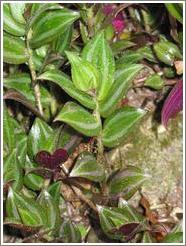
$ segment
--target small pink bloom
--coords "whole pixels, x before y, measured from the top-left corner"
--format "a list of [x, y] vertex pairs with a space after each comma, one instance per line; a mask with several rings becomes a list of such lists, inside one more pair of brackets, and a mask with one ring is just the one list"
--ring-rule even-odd
[[118, 17], [114, 18], [112, 21], [112, 24], [114, 28], [114, 29], [117, 33], [121, 33], [125, 27], [125, 25], [124, 20], [118, 19], [116, 18]]

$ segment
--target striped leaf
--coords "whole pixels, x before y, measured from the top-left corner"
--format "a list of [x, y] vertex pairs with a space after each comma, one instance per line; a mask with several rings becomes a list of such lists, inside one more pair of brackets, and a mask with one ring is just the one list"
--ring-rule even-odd
[[97, 163], [96, 159], [91, 153], [87, 152], [82, 152], [78, 157], [78, 158], [70, 174], [70, 177], [82, 177], [92, 181], [99, 182], [103, 180], [104, 178], [104, 171], [102, 167]]
[[142, 185], [148, 178], [148, 175], [143, 172], [142, 171], [142, 170], [134, 166], [128, 166], [128, 167], [122, 170], [120, 170], [111, 177], [108, 184], [109, 188], [109, 191], [110, 195], [118, 195], [118, 196], [122, 195], [127, 200], [131, 198]]
[[61, 227], [60, 231], [60, 235], [63, 239], [63, 242], [68, 243], [80, 243], [81, 241], [81, 234], [79, 229], [76, 224], [69, 220], [65, 221], [64, 221]]
[[35, 48], [42, 46], [45, 44], [49, 43], [55, 39], [58, 36], [66, 31], [66, 28], [70, 26], [73, 22], [79, 18], [79, 13], [63, 8], [64, 9], [48, 10], [46, 14], [46, 12], [42, 12], [37, 19], [37, 21], [35, 20], [32, 26], [32, 31], [33, 31], [31, 40], [30, 41], [31, 46]]
[[132, 81], [140, 70], [143, 68], [143, 65], [139, 64], [130, 64], [125, 67], [120, 69], [115, 72], [115, 79], [114, 83], [111, 88], [105, 100], [101, 101], [99, 106], [100, 110], [100, 114], [104, 117], [107, 117], [114, 112], [116, 108], [118, 103], [123, 97], [132, 84]]
[[11, 198], [15, 201], [14, 202], [15, 207], [8, 206], [8, 209], [11, 211], [7, 211], [8, 213], [8, 214], [16, 207], [17, 210], [21, 219], [22, 223], [29, 226], [34, 225], [45, 225], [46, 223], [46, 217], [42, 207], [33, 199], [27, 197], [21, 193], [16, 192], [16, 191], [11, 188], [10, 188], [9, 192], [10, 194], [8, 195], [13, 197]]
[[127, 236], [126, 234], [119, 230], [122, 226], [128, 224], [135, 223], [138, 225], [142, 222], [143, 218], [140, 214], [139, 214], [132, 208], [127, 205], [127, 206], [117, 208], [115, 207], [111, 207], [97, 206], [98, 210], [101, 227], [104, 232], [109, 238], [114, 239], [122, 240], [123, 239]]
[[90, 41], [87, 44], [84, 48], [82, 53], [82, 57], [88, 61], [95, 65], [95, 66], [100, 72], [101, 76], [100, 81], [101, 81], [98, 94], [98, 98], [99, 100], [103, 100], [105, 98], [109, 91], [114, 81], [114, 77], [115, 65], [114, 57], [112, 53], [112, 51], [104, 37], [104, 32], [100, 32]]
[[16, 190], [20, 190], [22, 187], [23, 180], [22, 179], [22, 171], [20, 167], [20, 164], [17, 157], [17, 150], [15, 149], [14, 148], [10, 155], [6, 156], [4, 159], [3, 177], [5, 183], [8, 182], [13, 182], [12, 187]]
[[[3, 79], [3, 86], [9, 89], [14, 89], [18, 91], [23, 94], [26, 98], [34, 104], [35, 102], [35, 97], [32, 90], [31, 89], [31, 78], [29, 74], [27, 73], [17, 73], [10, 75], [10, 76]], [[47, 90], [43, 87], [40, 87], [41, 99], [42, 104], [44, 105], [48, 105], [51, 101], [50, 95]]]
[[[24, 185], [28, 188], [35, 191], [41, 190], [41, 189], [43, 186], [44, 178], [39, 175], [34, 173], [30, 173], [26, 174], [25, 172], [25, 175], [23, 179]], [[32, 168], [36, 168], [38, 165], [35, 163], [31, 162], [29, 158], [28, 159], [28, 155], [26, 158], [25, 165], [25, 170], [28, 169]]]
[[173, 243], [177, 244], [178, 243], [182, 243], [183, 241], [183, 232], [173, 232], [175, 233], [171, 233], [167, 234], [161, 243], [169, 243], [173, 244]]
[[14, 64], [20, 64], [25, 63], [28, 59], [28, 58], [25, 46], [25, 42], [19, 38], [17, 37], [15, 37], [5, 34], [3, 36], [3, 61], [7, 63]]
[[61, 54], [62, 55], [66, 54], [65, 53], [64, 51], [69, 49], [71, 43], [72, 33], [73, 29], [72, 26], [71, 26], [66, 29], [66, 30], [63, 34], [58, 36], [54, 41], [52, 45], [53, 50], [57, 53]]
[[17, 3], [15, 2], [11, 2], [13, 3], [9, 3], [9, 5], [12, 16], [16, 22], [17, 21], [19, 23], [24, 25], [26, 22], [23, 15], [25, 10], [26, 3], [22, 2]]
[[51, 81], [55, 83], [61, 87], [64, 91], [83, 105], [88, 108], [93, 109], [97, 106], [96, 105], [94, 101], [93, 102], [92, 97], [85, 93], [77, 89], [69, 78], [63, 73], [57, 70], [50, 70], [45, 72], [38, 77], [38, 79]]
[[144, 85], [154, 89], [157, 90], [158, 90], [162, 89], [164, 85], [164, 81], [159, 74], [152, 74], [152, 75], [148, 77], [145, 81]]
[[123, 141], [127, 134], [132, 131], [139, 120], [144, 116], [145, 112], [144, 110], [130, 107], [125, 107], [118, 110], [105, 120], [104, 124], [102, 137], [104, 146], [110, 147], [114, 147], [120, 145]]
[[142, 243], [146, 243], [151, 244], [149, 243], [154, 243], [154, 241], [149, 231], [145, 231], [143, 234], [143, 236], [141, 242]]
[[122, 56], [118, 59], [117, 59], [116, 63], [117, 69], [118, 69], [125, 64], [126, 65], [136, 63], [142, 59], [143, 59], [142, 53], [141, 55], [138, 51], [134, 51], [128, 50], [124, 52]]
[[165, 5], [169, 13], [181, 23], [183, 23], [183, 3], [165, 3]]
[[68, 124], [76, 130], [81, 133], [87, 136], [95, 136], [99, 135], [101, 129], [101, 125], [100, 124], [97, 120], [95, 116], [91, 114], [86, 110], [84, 108], [73, 102], [67, 102], [60, 112], [56, 118], [55, 121], [62, 121]]
[[51, 236], [58, 235], [60, 227], [61, 220], [60, 215], [60, 213], [58, 205], [53, 199], [51, 195], [49, 194], [47, 190], [44, 189], [40, 194], [37, 200], [37, 201], [43, 208], [47, 221], [46, 226], [47, 228], [51, 228], [53, 230], [48, 234]]
[[80, 91], [84, 91], [88, 93], [90, 91], [97, 88], [99, 86], [99, 82], [100, 78], [99, 77], [99, 73], [97, 69], [89, 62], [79, 57], [76, 53], [70, 52], [66, 52], [69, 62], [70, 60], [71, 68], [72, 80], [76, 88], [80, 90]]
[[[12, 4], [4, 3], [3, 6], [3, 29], [8, 33], [17, 36], [24, 36], [25, 32], [25, 26], [21, 23], [17, 22], [16, 19], [18, 17], [14, 18], [13, 17], [11, 11], [12, 11], [12, 7], [10, 10], [10, 5]], [[20, 4], [15, 3], [16, 5], [16, 6]], [[15, 13], [18, 14], [18, 12]]]
[[51, 152], [53, 150], [54, 146], [54, 134], [52, 128], [39, 118], [36, 118], [33, 125], [32, 126], [28, 136], [28, 153], [31, 160], [33, 160], [33, 159], [38, 152], [42, 150], [43, 151], [47, 151]]

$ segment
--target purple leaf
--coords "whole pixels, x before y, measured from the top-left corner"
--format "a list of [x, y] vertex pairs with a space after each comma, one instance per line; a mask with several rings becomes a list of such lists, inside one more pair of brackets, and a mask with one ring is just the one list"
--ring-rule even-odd
[[173, 88], [165, 101], [161, 114], [161, 119], [162, 123], [166, 128], [167, 126], [167, 124], [170, 118], [174, 118], [177, 114], [178, 112], [182, 111], [183, 107], [183, 81], [181, 80], [179, 80], [175, 86]]
[[139, 225], [139, 223], [135, 222], [131, 223], [130, 223], [122, 225], [119, 229], [120, 233], [121, 232], [126, 236], [132, 236], [130, 235], [134, 233], [134, 235], [138, 232], [137, 229]]
[[68, 159], [68, 154], [66, 150], [61, 148], [59, 148], [52, 154], [46, 151], [41, 151], [37, 153], [36, 158], [36, 162], [42, 166], [46, 168], [48, 168], [54, 170], [58, 170], [60, 168], [60, 164], [64, 162]]

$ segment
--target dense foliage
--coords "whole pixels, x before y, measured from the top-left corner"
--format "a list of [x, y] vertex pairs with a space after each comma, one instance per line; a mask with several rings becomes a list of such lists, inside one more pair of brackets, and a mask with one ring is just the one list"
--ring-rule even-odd
[[[91, 242], [89, 236], [91, 229], [95, 231], [99, 242], [170, 242], [177, 243], [182, 241], [181, 225], [169, 224], [169, 230], [165, 230], [164, 225], [160, 223], [144, 197], [140, 209], [134, 208], [130, 203], [131, 198], [150, 177], [148, 173], [136, 166], [128, 166], [120, 169], [114, 168], [105, 156], [106, 152], [123, 144], [129, 135], [135, 134], [140, 124], [150, 114], [154, 114], [158, 109], [160, 119], [163, 102], [162, 119], [158, 123], [167, 126], [169, 120], [182, 110], [182, 72], [182, 4], [143, 4], [125, 3], [121, 4], [81, 3], [62, 4], [52, 3], [3, 3], [3, 14], [4, 106], [3, 116], [4, 162], [3, 172], [4, 178], [4, 217], [5, 233], [16, 237], [23, 242], [57, 242], [74, 243]], [[130, 88], [144, 90], [142, 102], [136, 104], [128, 95]]]

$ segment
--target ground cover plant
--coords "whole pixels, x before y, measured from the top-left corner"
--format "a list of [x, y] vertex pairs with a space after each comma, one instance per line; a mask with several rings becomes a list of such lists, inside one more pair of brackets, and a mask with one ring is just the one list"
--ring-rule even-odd
[[[137, 135], [142, 124], [151, 116], [155, 128], [161, 126], [162, 131], [169, 131], [168, 126], [183, 108], [183, 59], [182, 55], [183, 43], [183, 3], [177, 3], [107, 3], [26, 3], [21, 1], [16, 3], [3, 3], [3, 84], [4, 92], [3, 133], [3, 182], [4, 241], [24, 243], [82, 243], [86, 242], [109, 243], [177, 243], [182, 242], [182, 228], [181, 213], [177, 220], [164, 222], [159, 218], [156, 209], [152, 209], [148, 200], [140, 189], [152, 179], [152, 171], [150, 174], [139, 165], [114, 165], [108, 155], [112, 151], [127, 143]], [[131, 200], [137, 193], [141, 196], [136, 206]]]

